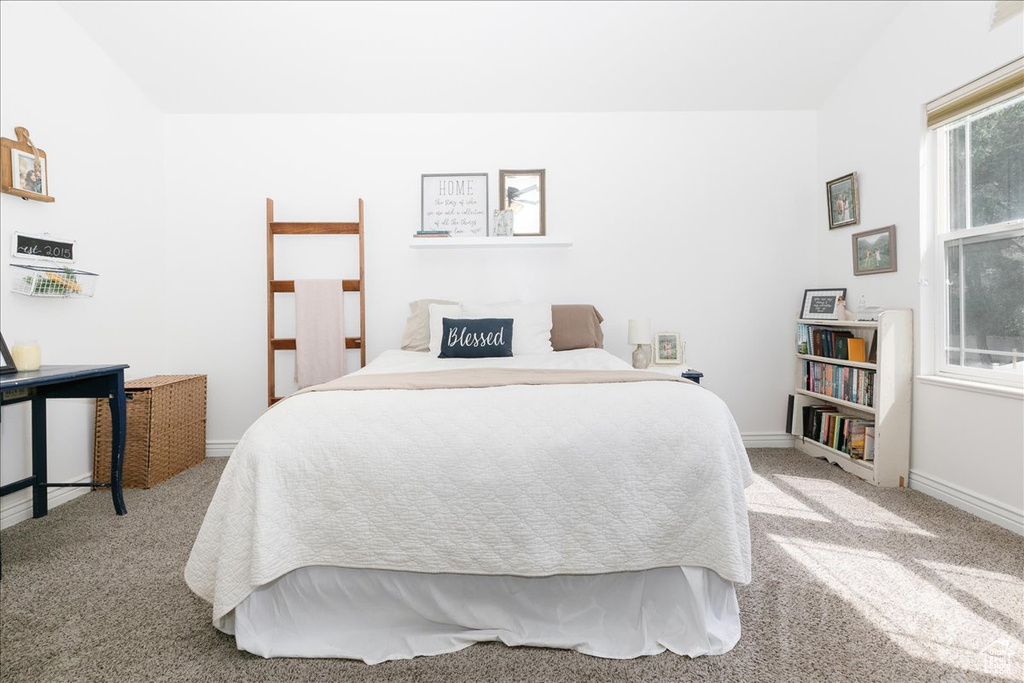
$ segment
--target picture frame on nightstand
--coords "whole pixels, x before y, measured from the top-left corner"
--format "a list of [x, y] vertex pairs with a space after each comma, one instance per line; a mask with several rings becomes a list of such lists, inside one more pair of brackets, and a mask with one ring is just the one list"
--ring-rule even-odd
[[17, 372], [17, 369], [11, 354], [3, 338], [2, 334], [0, 334], [0, 374], [4, 374]]
[[672, 332], [659, 332], [655, 334], [654, 353], [654, 364], [678, 365], [683, 363], [685, 342], [682, 342], [678, 333]]

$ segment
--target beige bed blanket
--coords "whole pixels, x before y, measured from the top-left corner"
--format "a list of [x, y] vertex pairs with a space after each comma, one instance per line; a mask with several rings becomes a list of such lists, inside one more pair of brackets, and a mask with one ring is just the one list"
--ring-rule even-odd
[[543, 369], [479, 368], [433, 371], [380, 374], [356, 374], [343, 377], [298, 391], [293, 396], [311, 392], [375, 390], [421, 390], [477, 388], [524, 385], [599, 384], [635, 382], [666, 381], [694, 383], [685, 378], [644, 371], [611, 371]]

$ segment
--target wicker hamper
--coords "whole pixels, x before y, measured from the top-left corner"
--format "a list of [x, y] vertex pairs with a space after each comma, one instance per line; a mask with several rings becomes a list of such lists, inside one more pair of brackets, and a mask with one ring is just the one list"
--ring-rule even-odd
[[[126, 442], [123, 469], [123, 487], [128, 488], [149, 488], [199, 463], [205, 458], [206, 438], [206, 397], [207, 377], [203, 375], [159, 375], [125, 382], [127, 402]], [[94, 458], [94, 481], [110, 481], [111, 421], [108, 400], [100, 399], [96, 403]]]

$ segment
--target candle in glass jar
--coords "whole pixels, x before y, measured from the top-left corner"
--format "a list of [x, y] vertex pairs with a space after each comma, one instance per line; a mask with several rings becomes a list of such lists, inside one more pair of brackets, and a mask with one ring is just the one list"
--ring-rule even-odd
[[19, 341], [14, 343], [10, 350], [12, 358], [17, 369], [22, 372], [38, 370], [41, 366], [41, 349], [37, 341], [31, 340], [29, 341]]

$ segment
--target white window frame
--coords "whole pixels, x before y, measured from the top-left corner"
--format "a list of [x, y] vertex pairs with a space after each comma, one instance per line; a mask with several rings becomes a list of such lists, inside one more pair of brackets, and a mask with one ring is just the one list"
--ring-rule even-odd
[[[949, 196], [949, 153], [948, 132], [959, 125], [965, 125], [982, 114], [988, 115], [1018, 99], [1023, 93], [1018, 91], [969, 113], [942, 124], [931, 132], [935, 137], [935, 217], [936, 221], [934, 270], [936, 283], [933, 305], [935, 313], [934, 345], [935, 373], [940, 376], [1019, 388], [1024, 386], [1024, 374], [1019, 374], [950, 364], [948, 360], [949, 314], [946, 250], [951, 243], [960, 242], [964, 245], [978, 242], [1024, 235], [1024, 220], [1020, 219], [975, 228], [968, 226], [960, 230], [950, 229]], [[965, 196], [965, 211], [969, 223], [971, 214], [970, 165], [969, 159], [965, 171], [968, 190]], [[969, 150], [970, 127], [965, 132]], [[964, 322], [961, 316], [960, 329], [964, 332]], [[961, 349], [961, 354], [973, 352], [968, 349]], [[960, 311], [962, 317], [965, 309], [961, 304]], [[987, 350], [976, 350], [985, 353], [992, 353]], [[961, 277], [964, 271], [961, 263]]]

